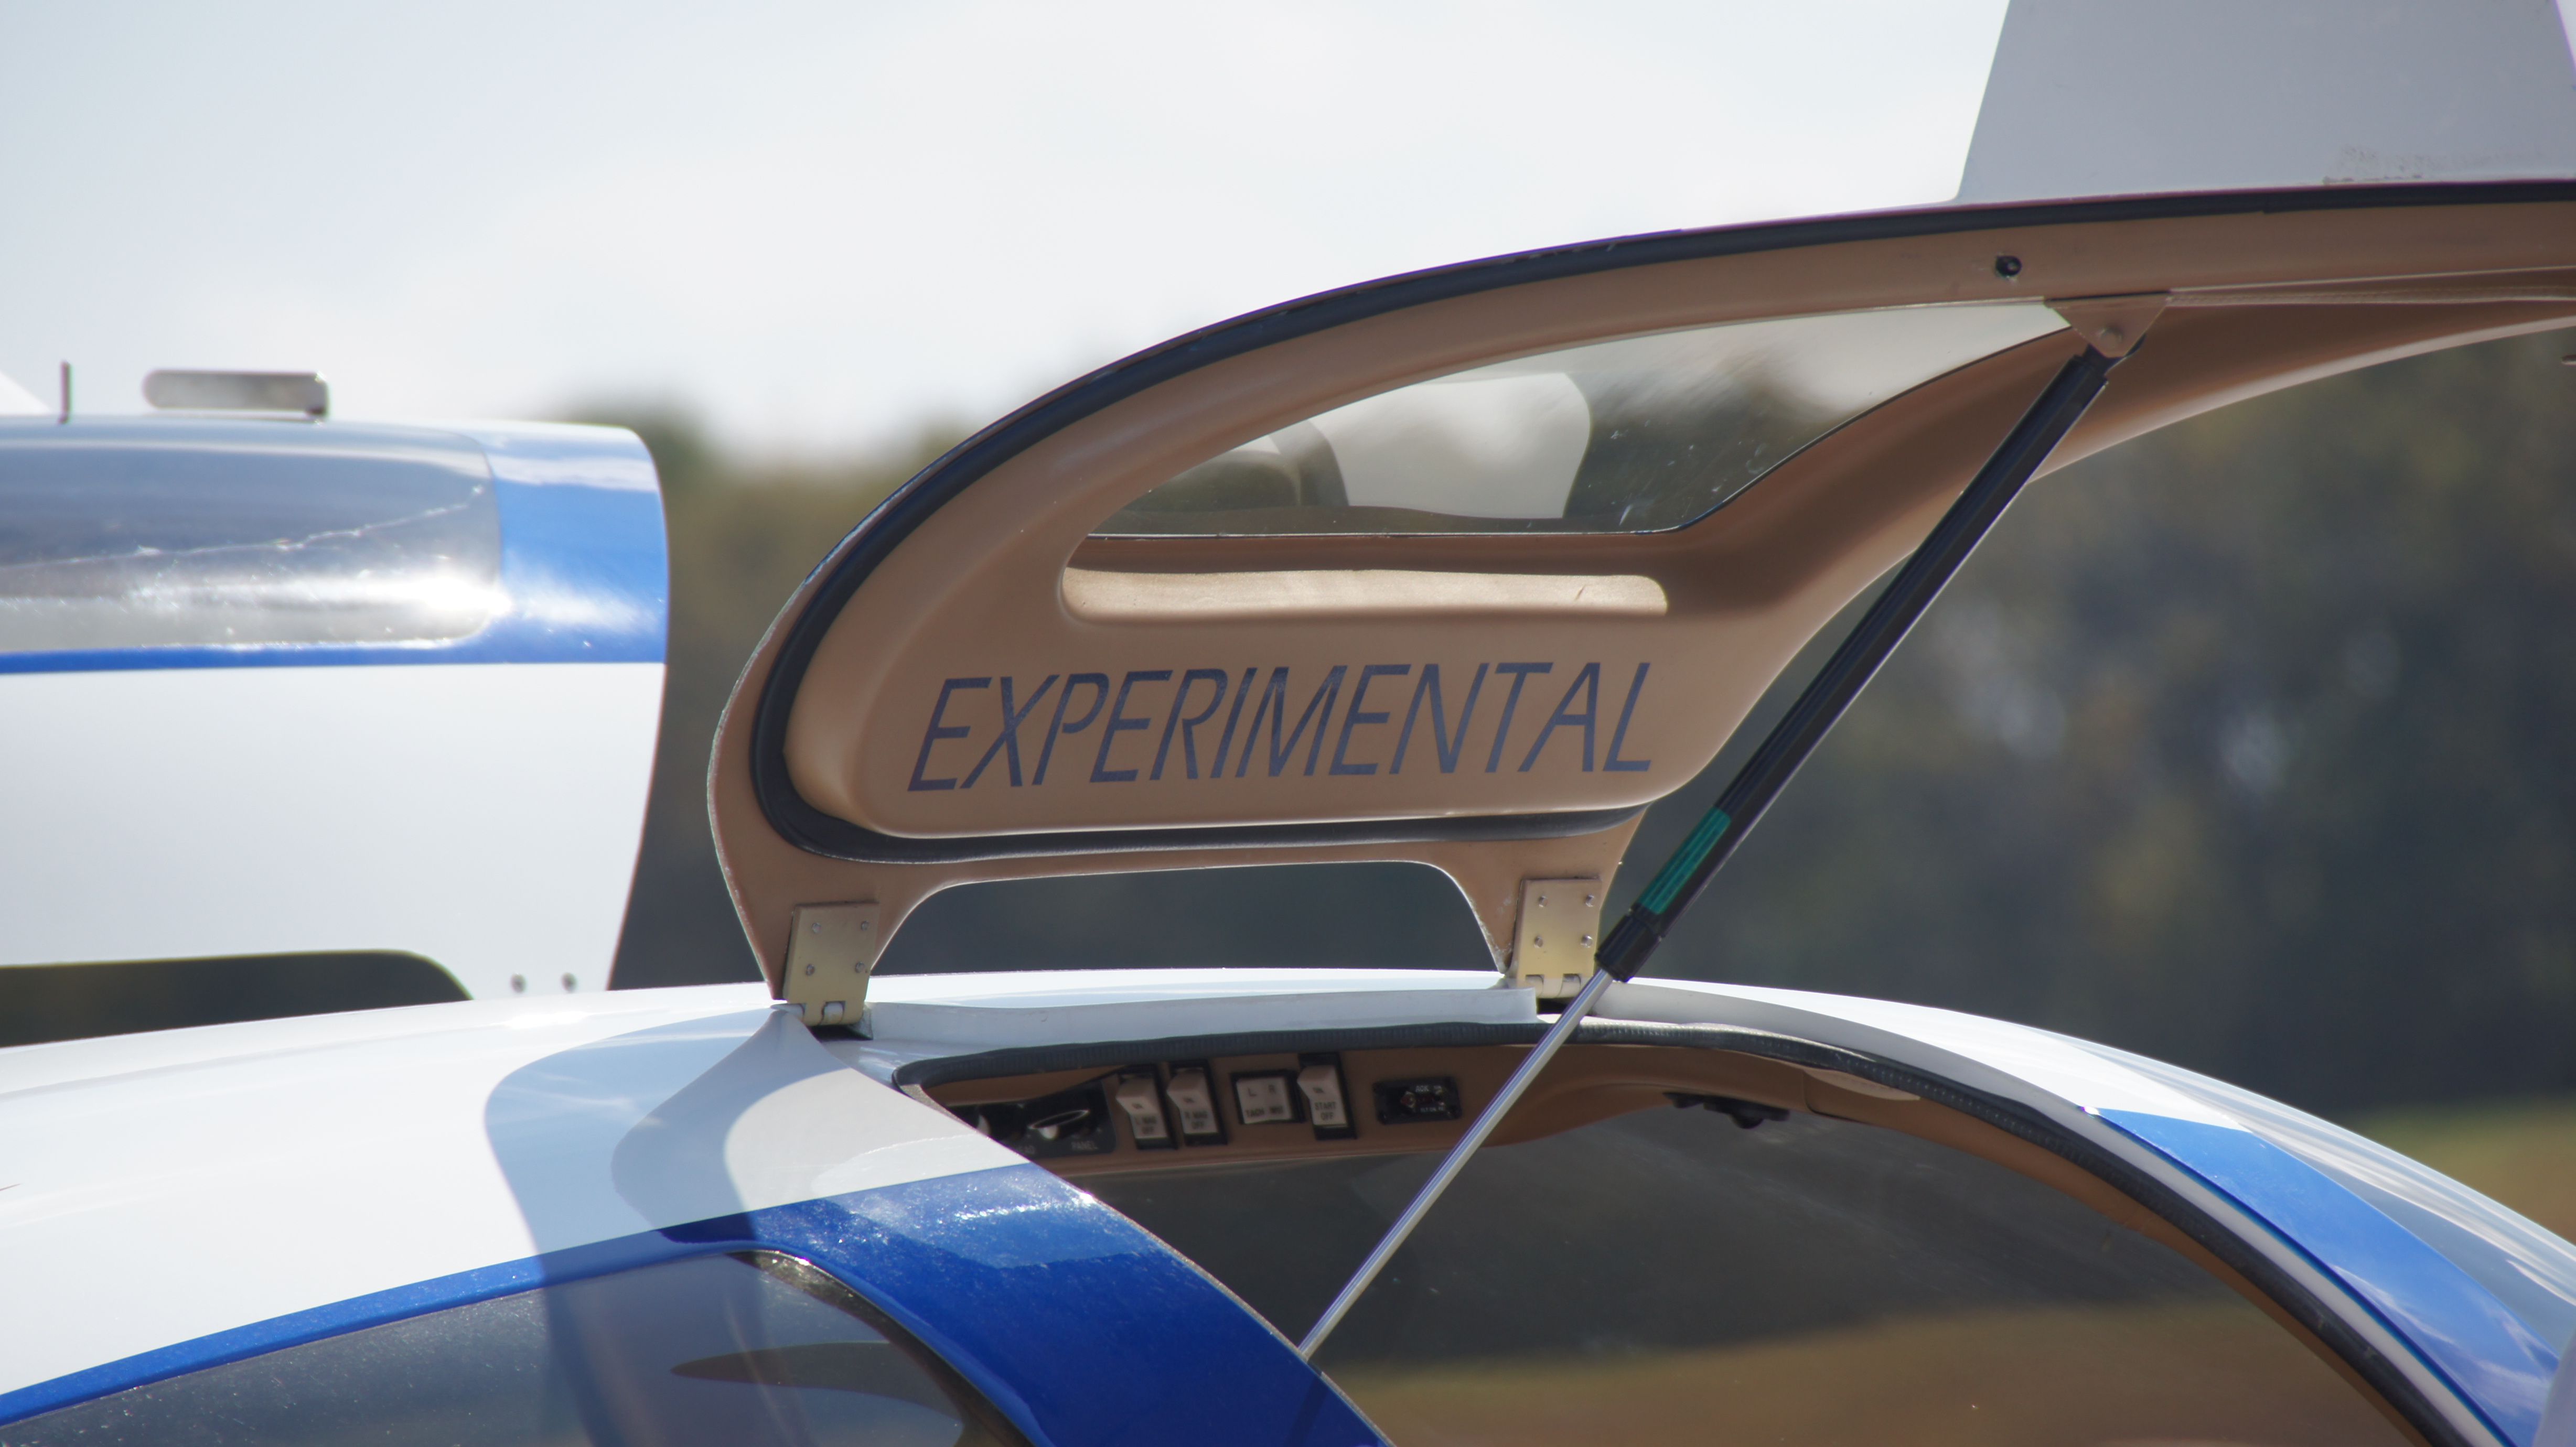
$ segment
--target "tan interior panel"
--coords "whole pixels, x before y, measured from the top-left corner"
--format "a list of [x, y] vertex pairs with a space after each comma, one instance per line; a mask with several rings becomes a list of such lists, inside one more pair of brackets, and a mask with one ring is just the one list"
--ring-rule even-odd
[[[1107, 1173], [1325, 1156], [1447, 1151], [1527, 1053], [1526, 1045], [1489, 1045], [1340, 1051], [1341, 1070], [1354, 1108], [1355, 1139], [1319, 1140], [1305, 1122], [1243, 1125], [1226, 1103], [1228, 1140], [1167, 1151], [1139, 1150], [1126, 1120], [1118, 1118], [1119, 1149], [1106, 1155], [1051, 1158], [1041, 1164], [1068, 1179]], [[1823, 1108], [1823, 1113], [1860, 1119], [1837, 1107], [1849, 1094], [1792, 1064], [1726, 1051], [1655, 1046], [1575, 1045], [1564, 1049], [1491, 1140], [1496, 1145], [1532, 1140], [1642, 1108], [1672, 1109], [1667, 1091], [1726, 1095], [1784, 1109]], [[927, 1088], [931, 1098], [945, 1107], [1020, 1101], [1116, 1076], [1116, 1069], [1088, 1069], [951, 1082]], [[1456, 1121], [1380, 1124], [1368, 1103], [1381, 1083], [1427, 1078], [1456, 1080], [1463, 1109]], [[1295, 1069], [1301, 1057], [1291, 1052], [1216, 1057], [1205, 1061], [1215, 1079]]]
[[[1062, 534], [1014, 567], [975, 568], [910, 606], [923, 631], [910, 649], [857, 625], [874, 587], [956, 509], [944, 510], [863, 589], [823, 643], [792, 716], [787, 753], [800, 794], [826, 812], [889, 834], [933, 838], [1120, 827], [1266, 824], [1586, 810], [1645, 805], [1695, 776], [1813, 629], [1906, 551], [2079, 342], [2063, 333], [1924, 387], [1852, 424], [1703, 524], [1663, 535], [1525, 539], [1513, 558], [1527, 602], [1509, 609], [1233, 610], [1119, 626], [1089, 622], [1065, 608], [1065, 559], [1084, 544], [1101, 505], [1067, 511]], [[1542, 590], [1577, 592], [1605, 576], [1635, 578], [1628, 595], [1660, 594], [1664, 608], [1613, 613], [1565, 608]], [[1092, 542], [1088, 556], [1153, 549], [1175, 561], [1220, 562], [1232, 539], [1145, 539]], [[1093, 567], [1082, 587], [1123, 575], [1127, 589], [1198, 590], [1143, 569]], [[1248, 569], [1247, 594], [1275, 596], [1282, 569]], [[1491, 566], [1438, 592], [1490, 590]], [[1456, 563], [1463, 538], [1417, 540]], [[1315, 551], [1379, 539], [1313, 539]], [[1364, 570], [1418, 578], [1437, 569]], [[1950, 465], [1908, 465], [1926, 450]]]
[[[806, 805], [875, 839], [963, 843], [946, 857], [829, 858], [773, 830], [751, 786], [752, 717], [810, 581], [748, 667], [724, 722], [710, 780], [717, 835], [735, 898], [774, 985], [792, 908], [825, 901], [874, 901], [888, 938], [919, 899], [955, 883], [1043, 874], [1386, 858], [1432, 864], [1461, 882], [1499, 962], [1509, 954], [1520, 879], [1612, 877], [1639, 809], [1698, 774], [1813, 633], [1911, 550], [2061, 363], [2113, 329], [2134, 349], [2051, 467], [2216, 405], [2384, 359], [2562, 323], [2576, 312], [2576, 205], [2534, 203], [2157, 219], [1991, 229], [1713, 257], [1501, 287], [1364, 318], [1220, 360], [1098, 408], [1004, 459], [928, 516], [867, 575], [822, 634], [784, 716], [783, 772]], [[2076, 324], [1919, 385], [1804, 448], [1702, 522], [1662, 533], [1091, 537], [1103, 517], [1207, 457], [1361, 396], [1509, 357], [1675, 328], [1861, 308], [2048, 298]], [[1582, 828], [1459, 839], [1416, 821], [1544, 817], [1588, 818]], [[1244, 843], [1223, 829], [1382, 826], [1374, 835]]]

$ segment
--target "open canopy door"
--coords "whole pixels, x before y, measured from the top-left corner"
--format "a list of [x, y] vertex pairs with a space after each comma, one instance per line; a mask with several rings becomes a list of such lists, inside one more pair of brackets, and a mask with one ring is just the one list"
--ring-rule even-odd
[[2226, 401], [2372, 362], [2576, 318], [2576, 185], [2344, 189], [1918, 212], [1651, 236], [1474, 263], [1311, 298], [1180, 339], [1089, 376], [989, 428], [921, 473], [860, 524], [801, 588], [746, 671], [724, 720], [710, 781], [716, 833], [737, 903], [770, 980], [817, 1024], [853, 1017], [881, 945], [928, 894], [963, 881], [1263, 863], [1399, 860], [1440, 868], [1466, 893], [1499, 966], [1548, 986], [1589, 972], [1598, 908], [1642, 809], [1702, 771], [1795, 654], [1846, 605], [1912, 550], [2054, 374], [2088, 347], [2127, 358], [2050, 467]]

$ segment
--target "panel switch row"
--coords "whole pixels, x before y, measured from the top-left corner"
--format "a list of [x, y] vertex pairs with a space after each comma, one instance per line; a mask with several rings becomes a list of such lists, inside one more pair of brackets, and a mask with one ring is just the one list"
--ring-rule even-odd
[[1223, 1143], [1227, 1137], [1216, 1106], [1208, 1066], [1193, 1063], [1171, 1065], [1167, 1081], [1155, 1066], [1134, 1067], [1120, 1073], [1110, 1095], [1128, 1121], [1131, 1137], [1141, 1149], [1171, 1149], [1184, 1143], [1195, 1145]]

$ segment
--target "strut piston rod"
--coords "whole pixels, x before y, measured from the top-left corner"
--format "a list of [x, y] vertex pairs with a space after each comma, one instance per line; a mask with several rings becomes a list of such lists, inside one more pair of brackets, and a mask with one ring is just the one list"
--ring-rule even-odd
[[1595, 971], [1468, 1129], [1300, 1343], [1299, 1353], [1310, 1360], [1529, 1085], [1573, 1033], [1611, 983], [1634, 978], [1716, 872], [2098, 394], [2118, 359], [2090, 347], [2062, 367], [1740, 771], [1601, 943]]

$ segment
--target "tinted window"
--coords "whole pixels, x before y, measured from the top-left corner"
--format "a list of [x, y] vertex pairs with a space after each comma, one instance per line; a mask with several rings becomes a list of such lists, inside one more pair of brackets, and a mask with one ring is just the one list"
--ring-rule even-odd
[[1319, 534], [1487, 531], [1640, 532], [1680, 526], [1709, 512], [1811, 441], [1902, 391], [1984, 356], [2061, 328], [2063, 321], [2041, 304], [1997, 304], [1896, 309], [1700, 327], [1559, 350], [1408, 385], [1334, 409], [1233, 449], [1164, 483], [1108, 519], [1101, 534]]
[[0, 653], [179, 645], [402, 642], [462, 637], [484, 627], [507, 603], [499, 578], [499, 521], [488, 464], [472, 441], [434, 432], [324, 424], [170, 419], [0, 425]]
[[[2175, 1253], [2006, 1168], [1899, 1133], [1802, 1114], [1746, 1130], [1724, 1115], [1693, 1109], [1649, 1111], [1482, 1153], [1325, 1348], [1319, 1363], [1400, 1446], [1576, 1442], [1948, 1443], [2061, 1444], [2180, 1440], [2278, 1444], [2403, 1442], [2372, 1405], [2259, 1310]], [[1085, 1184], [1207, 1267], [1293, 1338], [1302, 1333], [1430, 1169], [1429, 1155], [1099, 1177]]]
[[520, 1447], [524, 1444], [725, 1444], [729, 1447], [997, 1447], [1020, 1440], [948, 1370], [838, 1283], [800, 1262], [766, 1253], [698, 1258], [552, 1287], [362, 1330], [126, 1391], [0, 1429], [0, 1442], [19, 1447], [71, 1444], [417, 1444], [421, 1447]]

